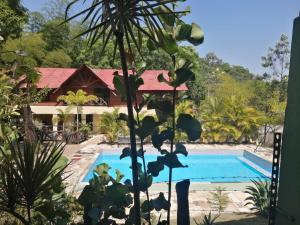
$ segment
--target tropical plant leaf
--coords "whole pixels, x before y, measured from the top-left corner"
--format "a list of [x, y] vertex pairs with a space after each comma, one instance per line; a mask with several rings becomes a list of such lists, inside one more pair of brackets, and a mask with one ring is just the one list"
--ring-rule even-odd
[[126, 99], [126, 93], [125, 91], [123, 78], [117, 73], [114, 74], [113, 82], [114, 86], [117, 91], [121, 96], [124, 99]]
[[189, 114], [180, 114], [178, 119], [177, 122], [176, 128], [181, 131], [183, 131], [188, 135], [188, 139], [191, 141], [195, 141], [200, 138], [201, 134], [202, 131], [200, 122]]
[[174, 87], [178, 87], [183, 84], [187, 82], [188, 81], [194, 81], [195, 79], [195, 75], [190, 69], [186, 68], [181, 68], [175, 71], [176, 75], [176, 79], [171, 82], [170, 84]]
[[156, 113], [158, 117], [159, 121], [165, 121], [168, 117], [172, 115], [172, 103], [170, 100], [164, 99], [154, 99], [150, 100], [147, 106], [147, 107], [149, 110], [154, 109], [156, 110]]
[[150, 200], [150, 203], [155, 210], [157, 211], [161, 211], [162, 209], [167, 210], [169, 209], [170, 205], [166, 199], [165, 198], [163, 193], [160, 193], [158, 197], [156, 199]]
[[204, 33], [201, 27], [195, 23], [192, 23], [192, 25], [186, 24], [182, 24], [177, 26], [175, 32], [175, 34], [176, 40], [181, 41], [188, 41], [192, 44], [195, 45], [199, 45], [203, 43], [204, 39]]
[[153, 146], [159, 150], [161, 150], [161, 146], [163, 145], [164, 141], [168, 140], [172, 140], [173, 136], [174, 138], [174, 133], [171, 128], [166, 128], [168, 129], [161, 131], [159, 134], [159, 130], [156, 130], [152, 135], [152, 142]]
[[188, 154], [188, 153], [185, 146], [183, 144], [179, 143], [178, 142], [175, 146], [175, 149], [174, 154], [181, 154], [185, 156], [189, 155]]
[[188, 166], [185, 166], [179, 161], [178, 156], [174, 153], [170, 153], [166, 154], [167, 155], [157, 157], [157, 161], [165, 165], [170, 168], [175, 168], [186, 167]]
[[147, 166], [148, 167], [147, 172], [148, 173], [155, 177], [157, 177], [159, 174], [164, 168], [164, 164], [160, 162], [156, 161], [152, 161], [154, 162], [149, 162]]
[[148, 136], [152, 134], [156, 129], [160, 123], [156, 122], [154, 118], [155, 117], [150, 116], [145, 116], [141, 122], [141, 126], [140, 127], [136, 129], [136, 134], [139, 136], [141, 140], [143, 140]]

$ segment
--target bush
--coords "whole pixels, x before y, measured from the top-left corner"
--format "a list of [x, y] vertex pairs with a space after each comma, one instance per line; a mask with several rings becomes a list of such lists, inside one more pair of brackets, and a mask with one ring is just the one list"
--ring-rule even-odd
[[252, 205], [252, 206], [251, 210], [255, 210], [259, 214], [264, 217], [267, 218], [269, 214], [270, 194], [270, 182], [268, 181], [263, 181], [259, 179], [258, 181], [253, 180], [252, 183], [253, 181], [254, 186], [247, 186], [246, 189], [245, 193], [249, 194], [250, 196], [246, 198], [246, 202], [247, 201], [245, 205]]

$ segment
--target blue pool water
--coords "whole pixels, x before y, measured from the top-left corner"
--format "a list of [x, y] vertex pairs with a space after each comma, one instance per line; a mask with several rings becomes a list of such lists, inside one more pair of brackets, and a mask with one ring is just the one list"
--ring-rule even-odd
[[[198, 154], [196, 155], [190, 155], [186, 157], [180, 155], [179, 158], [183, 165], [189, 166], [185, 168], [175, 168], [173, 171], [173, 180], [177, 181], [190, 178], [192, 182], [248, 182], [252, 179], [267, 179], [264, 175], [245, 163], [236, 155], [204, 155]], [[109, 164], [111, 168], [110, 175], [115, 177], [115, 169], [120, 170], [125, 175], [124, 179], [132, 179], [130, 165], [132, 160], [128, 157], [121, 160], [119, 159], [119, 155], [99, 155], [99, 156], [90, 168], [83, 180], [83, 182], [88, 182], [93, 176], [93, 171], [98, 164], [105, 163]], [[159, 174], [159, 176], [154, 178], [154, 182], [164, 182], [168, 180], [168, 170], [167, 167]], [[156, 155], [146, 155], [146, 162], [155, 161], [157, 157]]]

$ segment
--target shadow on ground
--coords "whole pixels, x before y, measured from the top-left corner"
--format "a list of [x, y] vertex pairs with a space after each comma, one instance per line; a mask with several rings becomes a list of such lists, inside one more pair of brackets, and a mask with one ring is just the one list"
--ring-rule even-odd
[[[216, 220], [215, 225], [267, 225], [268, 223], [267, 219], [251, 214], [223, 214]], [[201, 224], [202, 220], [202, 216], [201, 216], [194, 218]], [[192, 218], [191, 225], [196, 225], [196, 224]]]

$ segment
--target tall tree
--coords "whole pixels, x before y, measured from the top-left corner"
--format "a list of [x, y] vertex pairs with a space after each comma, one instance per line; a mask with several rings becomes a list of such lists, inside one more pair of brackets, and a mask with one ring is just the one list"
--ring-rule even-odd
[[47, 20], [59, 19], [63, 19], [65, 16], [65, 12], [68, 5], [71, 1], [72, 0], [48, 0], [44, 6], [43, 5], [42, 11], [45, 16]]
[[267, 55], [262, 57], [262, 66], [267, 69], [269, 69], [268, 76], [273, 78], [278, 79], [281, 81], [287, 77], [289, 68], [290, 58], [290, 44], [288, 38], [285, 34], [282, 34], [279, 40], [276, 44], [274, 48], [269, 48]]
[[30, 12], [29, 15], [29, 19], [27, 24], [27, 28], [30, 32], [35, 33], [40, 31], [42, 27], [46, 22], [46, 20], [43, 15], [39, 12]]
[[43, 33], [43, 38], [47, 44], [47, 50], [52, 51], [52, 50], [64, 48], [67, 44], [69, 39], [69, 35], [70, 31], [69, 24], [65, 23], [66, 24], [62, 24], [63, 20], [61, 19], [53, 19], [44, 24], [41, 30], [42, 35]]
[[23, 51], [26, 55], [26, 57], [22, 59], [23, 63], [27, 62], [29, 64], [33, 66], [39, 66], [42, 64], [47, 53], [46, 47], [46, 43], [43, 39], [41, 34], [35, 34], [27, 33], [29, 34], [24, 33], [20, 38], [16, 39], [10, 39], [7, 41], [3, 47], [4, 51], [12, 51], [11, 53], [3, 54], [2, 59], [5, 63], [10, 64], [14, 63], [18, 59], [18, 55], [15, 54], [16, 51]]
[[[19, 37], [22, 31], [23, 26], [27, 20], [27, 18], [26, 9], [21, 5], [20, 0], [1, 0], [0, 3], [0, 35], [4, 40], [4, 41], [8, 39], [9, 37], [14, 38]], [[1, 43], [0, 41], [0, 45], [1, 47]]]
[[43, 62], [43, 66], [48, 67], [57, 67], [59, 68], [70, 67], [72, 59], [66, 54], [64, 50], [60, 49], [58, 50], [54, 50], [48, 53], [45, 58]]

